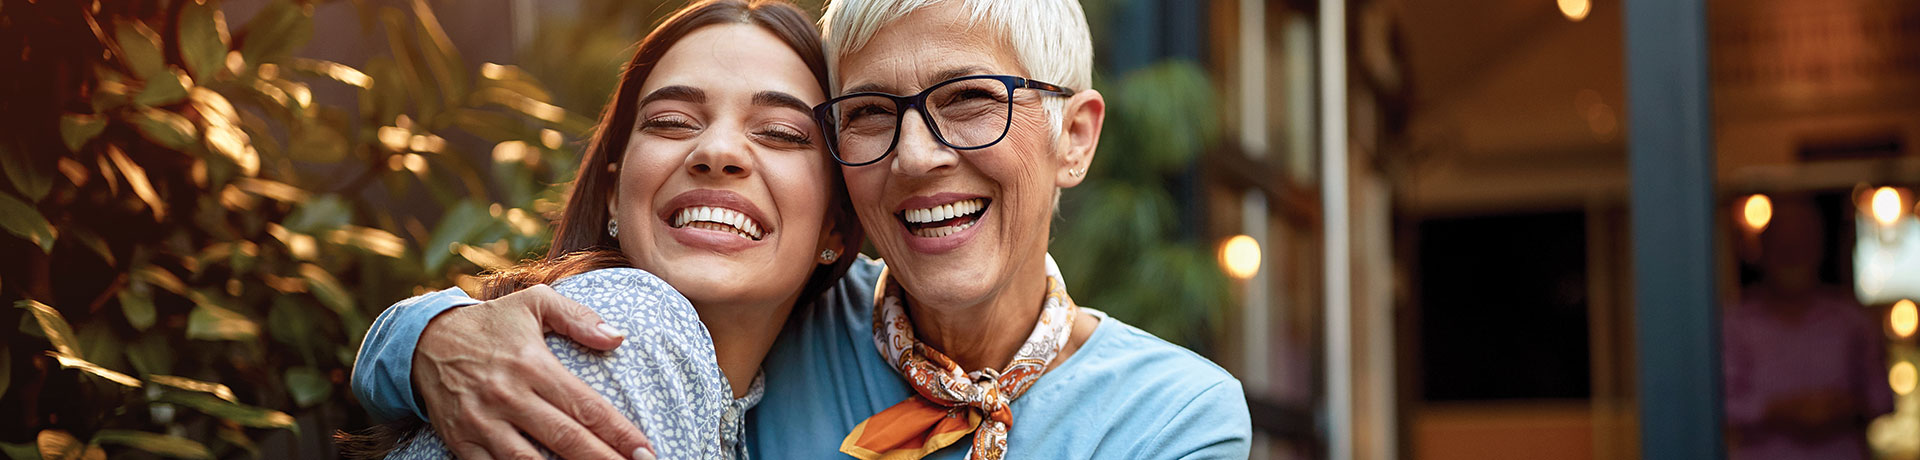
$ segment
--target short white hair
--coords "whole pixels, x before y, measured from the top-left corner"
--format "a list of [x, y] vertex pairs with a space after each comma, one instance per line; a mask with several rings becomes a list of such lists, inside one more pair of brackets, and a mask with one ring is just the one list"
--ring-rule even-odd
[[[841, 91], [839, 61], [866, 45], [881, 28], [918, 10], [947, 1], [960, 1], [970, 13], [969, 23], [990, 26], [1013, 48], [1017, 62], [1031, 74], [1022, 76], [1083, 92], [1090, 88], [1092, 75], [1092, 47], [1087, 20], [1078, 0], [829, 0], [821, 20], [831, 88], [836, 94]], [[1056, 134], [1060, 128], [1065, 104], [1065, 98], [1043, 98], [1049, 117], [1049, 126]]]

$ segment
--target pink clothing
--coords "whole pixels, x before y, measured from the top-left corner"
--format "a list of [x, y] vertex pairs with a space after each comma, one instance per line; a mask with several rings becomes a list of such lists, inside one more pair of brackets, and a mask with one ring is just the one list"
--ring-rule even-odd
[[[1723, 358], [1727, 424], [1737, 435], [1728, 453], [1733, 460], [1842, 459], [1870, 459], [1864, 431], [1867, 421], [1892, 410], [1893, 396], [1886, 382], [1885, 348], [1878, 325], [1848, 296], [1825, 292], [1808, 296], [1812, 304], [1798, 318], [1766, 309], [1765, 290], [1749, 291], [1747, 298], [1725, 316], [1723, 333]], [[1787, 398], [1821, 390], [1856, 396], [1858, 421], [1855, 428], [1822, 436], [1796, 433], [1794, 429], [1764, 422], [1768, 405]]]

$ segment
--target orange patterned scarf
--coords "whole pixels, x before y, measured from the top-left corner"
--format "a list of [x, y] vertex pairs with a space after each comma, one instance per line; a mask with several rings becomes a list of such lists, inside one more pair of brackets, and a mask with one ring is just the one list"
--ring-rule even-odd
[[899, 287], [890, 282], [889, 272], [883, 271], [876, 291], [880, 293], [874, 313], [874, 339], [884, 357], [908, 380], [918, 394], [863, 421], [844, 440], [840, 451], [865, 460], [884, 459], [918, 459], [950, 445], [970, 433], [975, 435], [969, 458], [976, 460], [998, 460], [1006, 453], [1008, 432], [1012, 418], [1010, 403], [1029, 389], [1055, 358], [1070, 336], [1077, 309], [1057, 277], [1047, 276], [1048, 289], [1038, 323], [1013, 360], [1003, 371], [987, 368], [968, 373], [942, 353], [920, 342], [915, 336], [905, 310]]

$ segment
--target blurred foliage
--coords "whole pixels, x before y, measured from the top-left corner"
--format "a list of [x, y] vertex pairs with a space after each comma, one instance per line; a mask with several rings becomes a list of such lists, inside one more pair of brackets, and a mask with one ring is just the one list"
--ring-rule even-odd
[[1137, 67], [1119, 68], [1111, 55], [1150, 45], [1127, 19], [1164, 6], [1163, 2], [1132, 0], [1080, 0], [1092, 31], [1096, 53], [1094, 87], [1106, 97], [1107, 113], [1097, 154], [1082, 186], [1062, 192], [1060, 216], [1051, 249], [1078, 303], [1095, 307], [1166, 340], [1206, 354], [1233, 303], [1229, 282], [1217, 260], [1215, 241], [1208, 240], [1202, 213], [1188, 208], [1200, 206], [1194, 165], [1223, 133], [1215, 84], [1200, 63], [1189, 60], [1164, 58]]
[[[620, 64], [644, 22], [606, 31], [561, 27], [562, 33], [590, 36], [602, 60], [587, 60], [573, 75], [604, 75], [605, 84], [575, 92], [570, 111], [531, 73], [515, 66], [465, 62], [425, 1], [315, 3], [274, 0], [234, 27], [215, 0], [120, 2], [6, 2], [0, 6], [0, 45], [11, 69], [26, 69], [0, 87], [0, 110], [10, 114], [0, 146], [5, 175], [0, 201], [0, 299], [19, 323], [0, 345], [0, 451], [12, 458], [98, 458], [124, 449], [173, 458], [272, 457], [326, 447], [330, 431], [369, 423], [345, 386], [359, 342], [377, 312], [398, 298], [471, 281], [469, 274], [533, 254], [550, 240], [548, 221], [576, 160], [569, 142], [585, 138]], [[385, 48], [357, 67], [296, 56], [313, 37], [316, 7], [352, 9], [372, 43]], [[352, 95], [329, 105], [315, 89]], [[639, 10], [658, 2], [603, 2]], [[263, 442], [293, 439], [291, 446]]]
[[1211, 80], [1195, 62], [1165, 60], [1127, 72], [1117, 79], [1096, 78], [1094, 86], [1104, 94], [1108, 109], [1097, 154], [1082, 186], [1063, 192], [1061, 216], [1051, 249], [1079, 303], [1097, 308], [1174, 343], [1204, 352], [1230, 304], [1228, 282], [1217, 263], [1213, 243], [1205, 240], [1180, 207], [1198, 205], [1180, 200], [1178, 185], [1220, 130]]

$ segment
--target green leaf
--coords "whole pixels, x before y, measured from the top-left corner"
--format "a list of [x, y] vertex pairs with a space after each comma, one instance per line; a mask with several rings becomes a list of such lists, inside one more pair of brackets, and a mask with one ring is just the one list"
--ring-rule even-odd
[[353, 300], [346, 289], [329, 273], [324, 269], [314, 264], [302, 264], [299, 269], [299, 273], [308, 281], [309, 290], [325, 305], [338, 314], [348, 314], [355, 311]]
[[125, 352], [129, 364], [139, 373], [144, 375], [163, 374], [172, 372], [172, 366], [174, 362], [171, 345], [168, 339], [168, 334], [149, 333], [141, 335], [134, 345], [127, 348]]
[[[61, 116], [60, 121], [60, 133], [64, 143], [70, 151], [77, 151], [102, 132], [106, 126], [106, 118], [98, 115], [69, 113]], [[11, 170], [8, 171], [11, 179]]]
[[142, 22], [128, 19], [117, 21], [115, 32], [115, 39], [127, 68], [133, 71], [136, 78], [146, 80], [165, 72], [164, 54], [161, 48], [161, 39], [159, 35]]
[[147, 139], [170, 149], [183, 151], [196, 141], [197, 131], [194, 125], [185, 117], [173, 112], [152, 108], [144, 108], [131, 115], [133, 123], [141, 134]]
[[237, 398], [229, 386], [222, 384], [169, 375], [149, 375], [147, 378], [150, 383], [191, 391], [196, 391], [206, 393], [230, 402], [238, 402]]
[[0, 453], [5, 455], [12, 460], [42, 460], [37, 444], [31, 443], [10, 444], [4, 443], [0, 443]]
[[225, 401], [210, 394], [200, 392], [164, 391], [155, 401], [188, 407], [209, 415], [245, 426], [260, 428], [282, 428], [293, 430], [297, 435], [298, 431], [294, 418], [283, 412]]
[[192, 84], [190, 79], [185, 72], [177, 68], [169, 67], [166, 71], [154, 75], [146, 80], [146, 86], [134, 98], [134, 103], [145, 106], [160, 106], [172, 104], [185, 99]]
[[473, 200], [462, 200], [449, 209], [432, 233], [428, 243], [423, 248], [423, 258], [427, 272], [438, 272], [452, 255], [451, 248], [453, 243], [466, 242], [475, 235], [484, 231], [488, 224], [494, 221], [484, 206]]
[[110, 444], [127, 446], [149, 453], [173, 458], [188, 459], [212, 459], [212, 453], [201, 443], [182, 437], [129, 430], [105, 429], [95, 433], [93, 441], [100, 444]]
[[310, 407], [327, 399], [331, 394], [333, 386], [320, 372], [310, 367], [304, 367], [289, 368], [285, 374], [285, 381], [288, 386], [288, 391], [298, 406], [303, 408]]
[[71, 355], [53, 351], [49, 351], [44, 354], [55, 358], [60, 365], [64, 368], [76, 369], [90, 375], [122, 385], [137, 388], [142, 386], [140, 380], [119, 372]]
[[117, 295], [123, 313], [129, 322], [136, 330], [144, 331], [153, 325], [156, 320], [156, 313], [151, 294], [151, 287], [143, 283], [135, 282], [127, 288], [120, 291]]
[[347, 225], [351, 218], [351, 209], [346, 200], [336, 195], [327, 194], [315, 197], [299, 205], [286, 219], [282, 225], [288, 229], [299, 233], [316, 234]]
[[180, 54], [187, 68], [198, 81], [211, 81], [224, 67], [225, 57], [229, 50], [229, 36], [223, 13], [213, 2], [195, 1], [185, 5], [180, 14], [178, 25], [178, 45]]
[[36, 244], [46, 253], [50, 253], [57, 236], [57, 230], [32, 206], [19, 200], [8, 194], [0, 193], [0, 227], [4, 227], [9, 232]]
[[271, 2], [250, 20], [242, 37], [241, 53], [248, 64], [255, 65], [283, 60], [304, 45], [311, 38], [313, 31], [311, 6], [284, 0]]
[[211, 304], [201, 303], [190, 313], [186, 332], [189, 339], [214, 341], [229, 340], [246, 340], [256, 338], [259, 332], [259, 325], [238, 312]]
[[320, 120], [311, 120], [310, 122], [298, 124], [293, 130], [287, 155], [295, 160], [318, 163], [335, 163], [345, 158], [349, 150], [348, 140], [335, 128]]
[[10, 384], [11, 355], [5, 342], [0, 342], [0, 395], [4, 395]]
[[33, 300], [21, 300], [14, 303], [14, 307], [28, 310], [33, 318], [39, 323], [40, 330], [53, 346], [55, 351], [72, 356], [79, 357], [79, 351], [76, 342], [77, 337], [70, 325], [57, 310], [43, 303]]
[[[4, 169], [7, 179], [32, 203], [37, 203], [49, 193], [53, 181], [47, 170], [42, 168], [46, 163], [24, 152], [0, 144], [0, 169]], [[65, 134], [63, 129], [63, 139]]]

